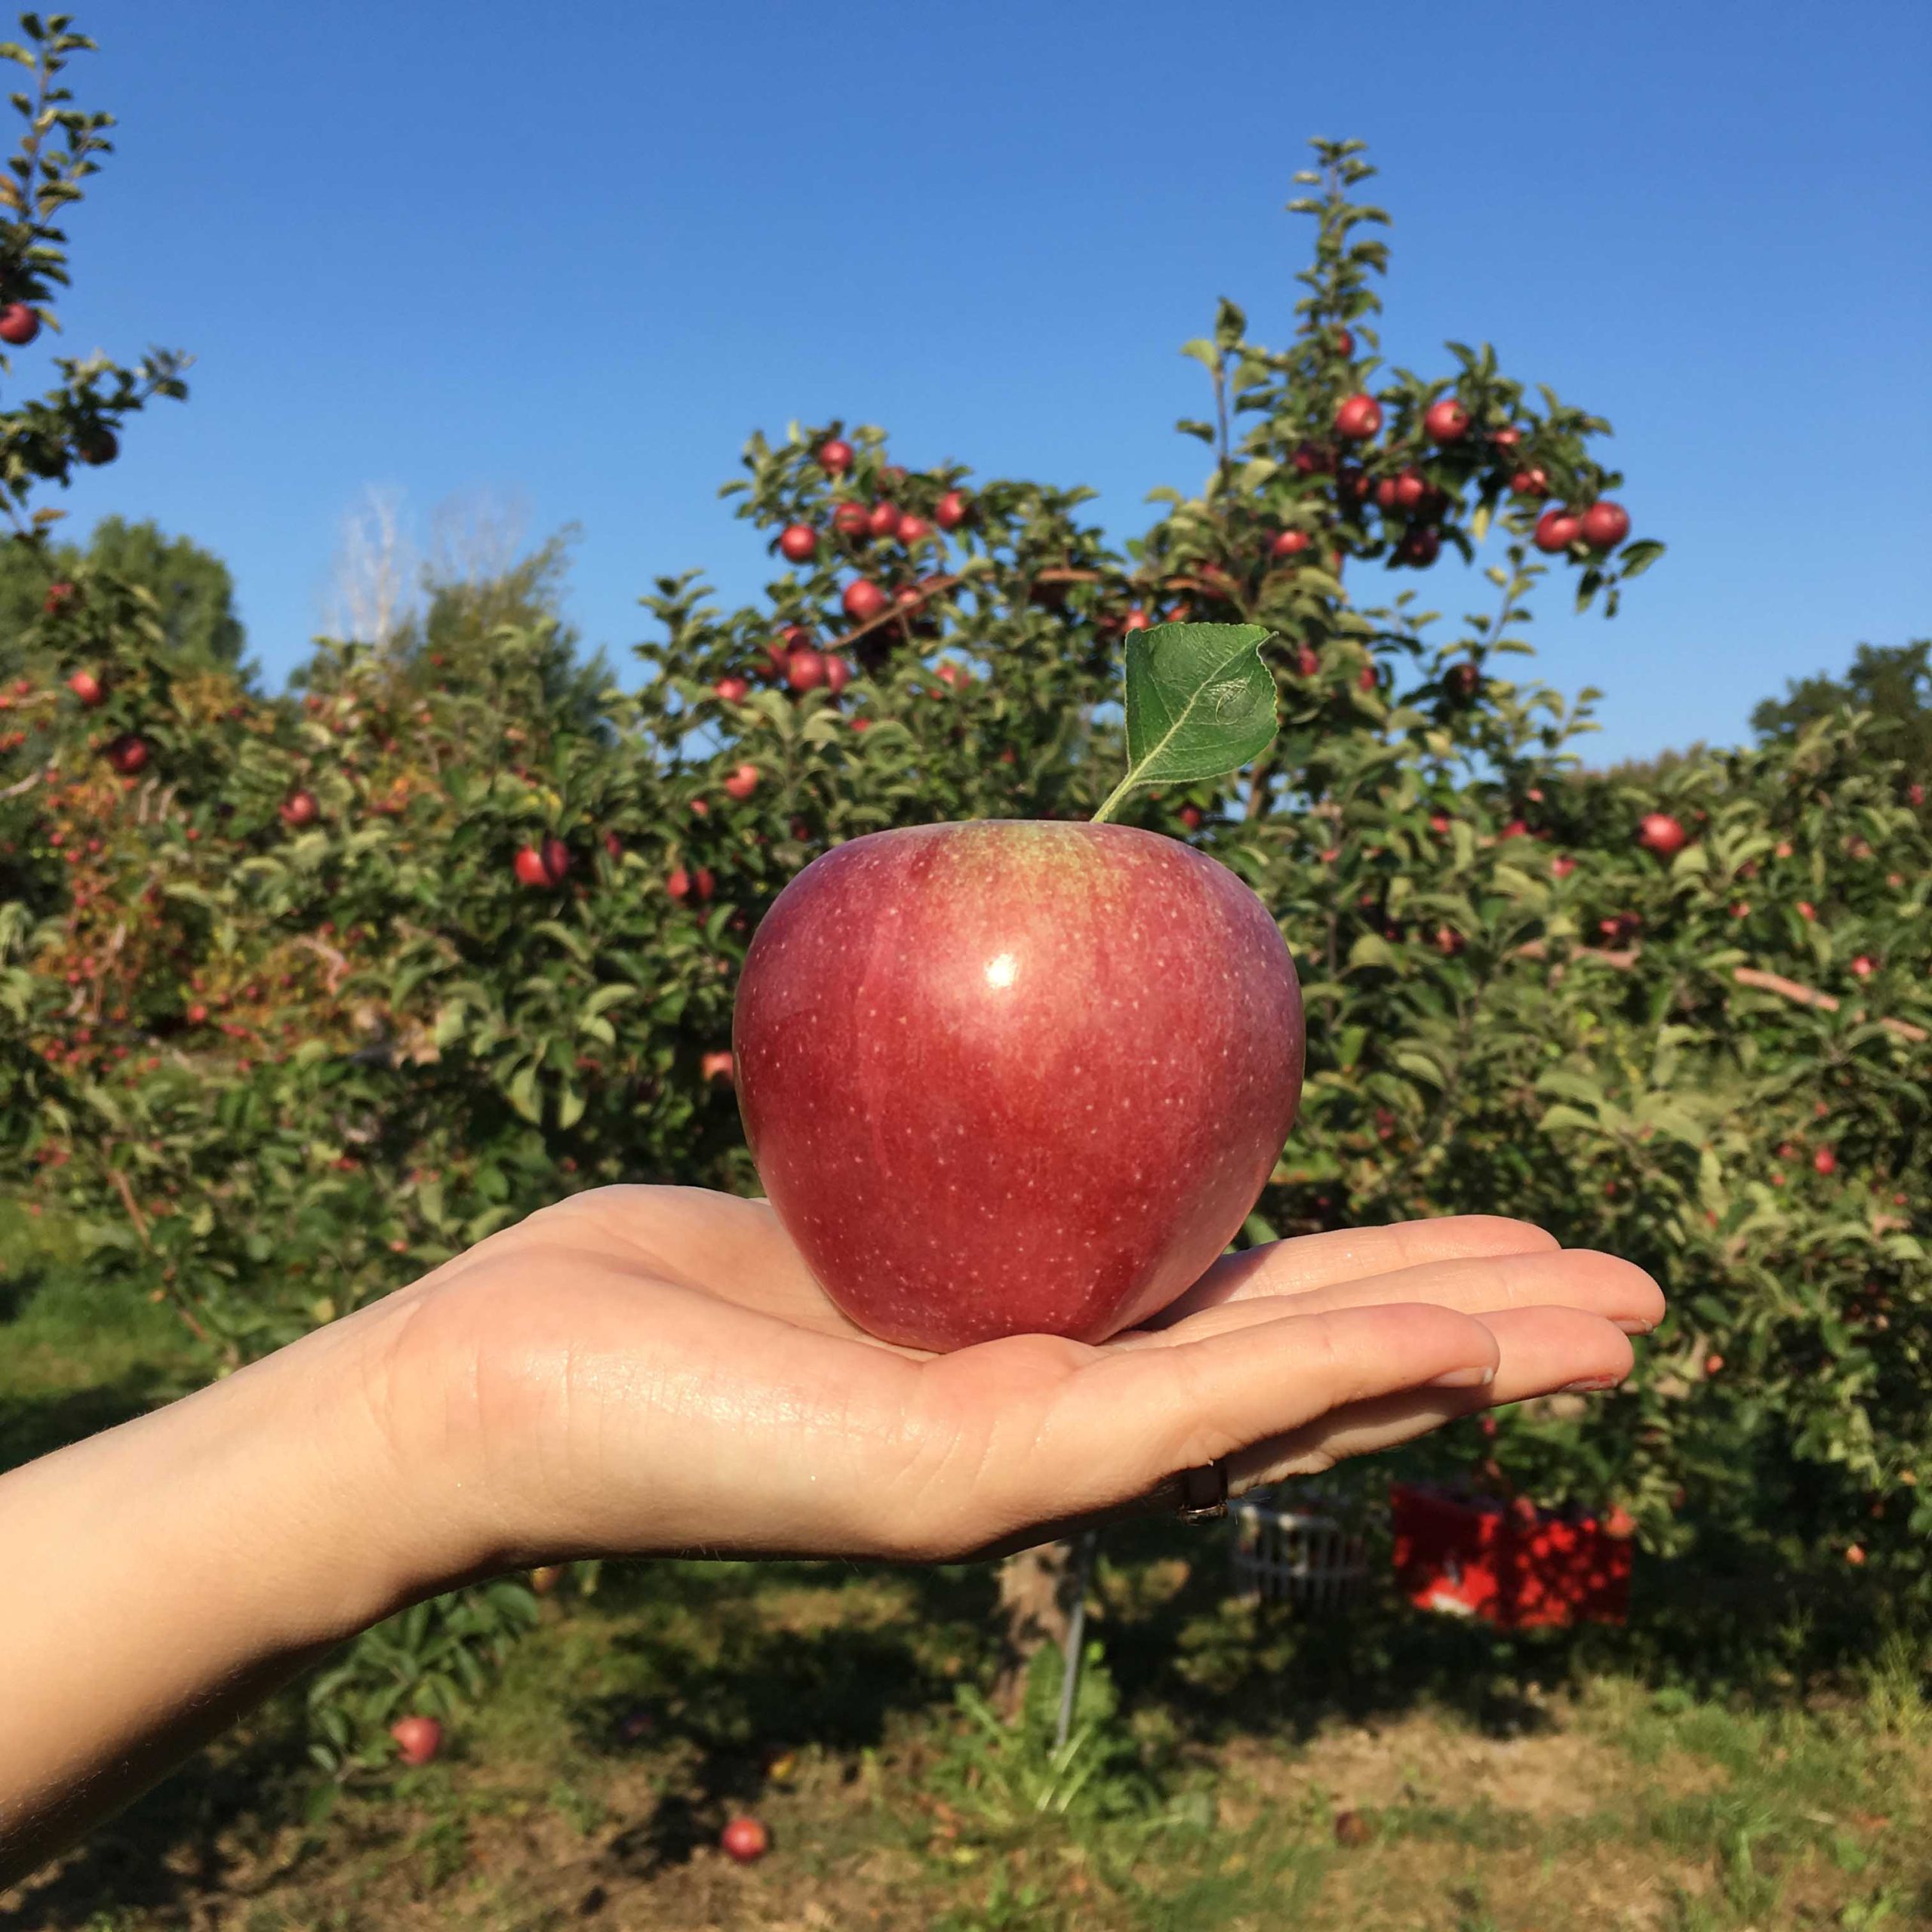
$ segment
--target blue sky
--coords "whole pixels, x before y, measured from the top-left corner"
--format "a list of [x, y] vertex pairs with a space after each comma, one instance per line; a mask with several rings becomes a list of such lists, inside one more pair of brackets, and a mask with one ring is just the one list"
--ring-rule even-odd
[[[197, 355], [192, 398], [133, 426], [122, 460], [70, 493], [75, 530], [113, 510], [191, 534], [229, 561], [254, 652], [277, 681], [318, 627], [341, 518], [370, 485], [399, 488], [420, 518], [451, 496], [521, 497], [533, 533], [580, 524], [571, 612], [589, 640], [621, 651], [645, 629], [635, 601], [657, 574], [702, 565], [734, 600], [762, 582], [763, 553], [715, 496], [751, 429], [839, 415], [888, 425], [901, 459], [1094, 485], [1117, 534], [1140, 528], [1147, 488], [1198, 481], [1200, 449], [1170, 426], [1201, 406], [1200, 371], [1176, 352], [1232, 294], [1265, 339], [1286, 336], [1306, 226], [1279, 212], [1310, 134], [1367, 138], [1395, 225], [1385, 345], [1394, 361], [1435, 371], [1443, 338], [1495, 341], [1507, 369], [1611, 419], [1637, 528], [1672, 546], [1612, 624], [1548, 607], [1537, 629], [1544, 677], [1606, 691], [1595, 758], [1741, 736], [1753, 700], [1872, 641], [1931, 632], [1932, 8], [1918, 0], [1851, 6], [1386, 7], [1027, 3], [512, 6], [492, 0], [331, 0], [325, 5], [97, 0], [77, 14], [103, 48], [74, 69], [81, 99], [120, 116], [119, 150], [72, 222], [78, 285], [62, 312], [69, 347], [178, 345]], [[1431, 601], [1470, 601], [1438, 571]]]

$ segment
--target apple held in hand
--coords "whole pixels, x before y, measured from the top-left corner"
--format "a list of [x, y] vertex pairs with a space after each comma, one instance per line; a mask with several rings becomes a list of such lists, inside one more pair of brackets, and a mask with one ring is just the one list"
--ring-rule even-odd
[[[738, 1092], [749, 1143], [771, 1202], [822, 1287], [854, 1321], [886, 1340], [937, 1351], [1029, 1331], [1096, 1341], [1155, 1314], [1196, 1280], [1240, 1229], [1278, 1157], [1299, 1103], [1304, 1050], [1302, 1003], [1289, 952], [1267, 909], [1231, 871], [1177, 840], [1115, 824], [990, 820], [872, 833], [824, 854], [781, 892], [754, 938], [740, 984], [733, 1036]], [[1272, 737], [1275, 696], [1252, 626], [1177, 626], [1129, 638], [1128, 737], [1133, 769], [1103, 813], [1137, 784], [1217, 776]], [[1164, 687], [1146, 664], [1179, 648], [1196, 657]]]

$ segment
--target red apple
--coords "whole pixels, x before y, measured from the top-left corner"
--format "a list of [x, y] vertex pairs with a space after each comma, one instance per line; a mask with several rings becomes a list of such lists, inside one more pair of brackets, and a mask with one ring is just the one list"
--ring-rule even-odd
[[1137, 605], [1130, 608], [1121, 622], [1122, 632], [1131, 632], [1149, 628], [1152, 620], [1143, 607]]
[[38, 316], [31, 307], [23, 303], [11, 303], [0, 309], [0, 341], [13, 346], [23, 346], [32, 343], [38, 334], [41, 325]]
[[389, 1734], [398, 1747], [398, 1755], [405, 1765], [417, 1767], [427, 1764], [438, 1755], [442, 1740], [442, 1727], [436, 1719], [423, 1715], [408, 1715], [390, 1725]]
[[513, 859], [513, 873], [520, 884], [533, 889], [547, 889], [552, 884], [541, 850], [534, 847], [526, 847], [518, 851]]
[[869, 513], [862, 504], [844, 501], [838, 505], [833, 513], [833, 527], [838, 534], [850, 540], [862, 540], [869, 534]]
[[44, 610], [48, 616], [57, 617], [61, 614], [72, 605], [79, 601], [79, 592], [72, 583], [63, 581], [53, 583], [48, 588], [44, 600]]
[[841, 597], [842, 607], [848, 617], [856, 623], [863, 624], [875, 620], [885, 611], [890, 601], [884, 590], [877, 583], [863, 578], [856, 580], [847, 586]]
[[1433, 403], [1425, 414], [1424, 428], [1429, 438], [1440, 445], [1460, 441], [1468, 431], [1471, 420], [1468, 409], [1457, 399], [1447, 396]]
[[1514, 426], [1506, 426], [1496, 430], [1492, 438], [1494, 447], [1504, 452], [1512, 451], [1521, 444], [1522, 432]]
[[1349, 465], [1337, 469], [1336, 486], [1338, 500], [1345, 503], [1359, 505], [1367, 500], [1373, 488], [1371, 480], [1364, 471]]
[[1673, 817], [1660, 812], [1647, 814], [1640, 823], [1638, 841], [1641, 846], [1662, 857], [1669, 857], [1681, 849], [1687, 841], [1687, 834], [1681, 823]]
[[1620, 544], [1629, 534], [1632, 520], [1623, 506], [1609, 500], [1600, 500], [1584, 510], [1580, 520], [1581, 539], [1591, 549], [1607, 550]]
[[740, 801], [748, 799], [757, 789], [760, 775], [758, 768], [754, 764], [746, 762], [740, 764], [723, 782], [723, 789], [731, 798]]
[[851, 682], [854, 674], [849, 660], [833, 655], [825, 658], [825, 688], [835, 697]]
[[104, 698], [104, 689], [98, 677], [92, 672], [83, 670], [75, 673], [66, 680], [68, 688], [84, 708], [92, 709], [99, 706]]
[[184, 1017], [189, 1025], [198, 1026], [205, 1023], [209, 1017], [208, 1008], [203, 1004], [198, 1002], [188, 1006]]
[[1271, 915], [1234, 874], [1177, 841], [1120, 825], [996, 821], [892, 829], [856, 838], [816, 859], [782, 891], [753, 938], [739, 989], [734, 1035], [746, 1132], [770, 1199], [818, 1279], [844, 1312], [885, 1340], [938, 1350], [1026, 1331], [1097, 1340], [1155, 1312], [1196, 1279], [1243, 1222], [1280, 1152], [1299, 1099], [1304, 1034], [1294, 966]]
[[561, 840], [554, 836], [548, 836], [542, 842], [540, 854], [549, 883], [554, 886], [561, 883], [569, 871], [571, 862], [568, 849]]
[[1580, 537], [1581, 519], [1566, 510], [1552, 508], [1543, 512], [1535, 528], [1532, 540], [1537, 549], [1552, 554], [1564, 552]]
[[1270, 555], [1278, 559], [1298, 556], [1309, 548], [1311, 540], [1307, 533], [1299, 529], [1287, 529], [1277, 533], [1270, 546]]
[[779, 552], [789, 561], [798, 564], [806, 562], [815, 555], [819, 540], [817, 531], [807, 525], [795, 524], [786, 526], [778, 539]]
[[620, 835], [614, 830], [607, 830], [603, 836], [603, 843], [608, 855], [613, 861], [621, 860], [624, 849]]
[[1352, 333], [1346, 328], [1338, 328], [1334, 332], [1333, 343], [1336, 353], [1344, 358], [1352, 358], [1355, 352], [1355, 341]]
[[118, 439], [113, 432], [103, 427], [85, 432], [76, 438], [75, 453], [81, 461], [91, 466], [102, 466], [113, 461], [118, 454]]
[[1304, 476], [1325, 473], [1333, 467], [1333, 453], [1321, 446], [1304, 443], [1297, 447], [1292, 457], [1293, 467], [1298, 474]]
[[868, 527], [870, 535], [879, 538], [891, 537], [897, 534], [902, 519], [902, 512], [891, 502], [881, 500], [875, 505], [868, 518]]
[[729, 675], [718, 680], [713, 688], [715, 694], [722, 701], [734, 703], [743, 702], [749, 695], [750, 688], [747, 679], [735, 675]]
[[1829, 1176], [1835, 1172], [1838, 1163], [1835, 1152], [1831, 1148], [1821, 1146], [1814, 1153], [1812, 1163], [1814, 1171], [1821, 1176]]
[[279, 808], [279, 814], [285, 823], [293, 828], [299, 829], [312, 823], [318, 815], [318, 804], [312, 793], [306, 789], [298, 789], [293, 791], [285, 798]]
[[1358, 392], [1346, 398], [1338, 408], [1334, 420], [1335, 433], [1349, 441], [1361, 441], [1374, 436], [1382, 427], [1383, 412], [1379, 403], [1373, 396]]
[[120, 734], [107, 746], [104, 754], [112, 769], [123, 777], [132, 777], [140, 772], [149, 762], [150, 751], [147, 742], [137, 734], [130, 732]]
[[1480, 687], [1481, 675], [1478, 666], [1472, 663], [1463, 662], [1451, 666], [1444, 676], [1444, 685], [1451, 696], [1460, 701], [1466, 702], [1475, 696]]
[[931, 535], [932, 526], [925, 519], [915, 515], [907, 513], [900, 517], [896, 533], [898, 540], [902, 545], [909, 548], [924, 541]]
[[1392, 493], [1394, 508], [1407, 514], [1420, 508], [1430, 494], [1427, 479], [1418, 471], [1411, 468], [1404, 469], [1394, 481]]
[[1189, 832], [1198, 830], [1204, 821], [1204, 815], [1200, 808], [1192, 804], [1186, 804], [1180, 808], [1178, 816], [1182, 824]]
[[1320, 667], [1318, 657], [1312, 648], [1305, 644], [1297, 648], [1295, 660], [1295, 668], [1298, 674], [1305, 678], [1312, 678], [1317, 675]]
[[971, 515], [969, 499], [962, 492], [953, 489], [942, 497], [935, 509], [935, 520], [942, 530], [951, 531], [965, 522]]
[[1577, 862], [1574, 857], [1565, 854], [1558, 854], [1552, 860], [1552, 872], [1558, 878], [1567, 878], [1576, 869]]
[[1862, 980], [1870, 977], [1876, 970], [1875, 963], [1869, 955], [1861, 954], [1854, 957], [1850, 962], [1850, 970], [1854, 976]]
[[740, 1816], [729, 1820], [720, 1835], [720, 1846], [728, 1856], [739, 1863], [751, 1863], [762, 1857], [769, 1848], [769, 1835], [764, 1826], [754, 1817]]
[[837, 475], [849, 469], [854, 460], [854, 454], [851, 445], [841, 439], [832, 438], [820, 445], [816, 453], [816, 459], [822, 468], [829, 474]]
[[1365, 693], [1377, 690], [1379, 681], [1376, 667], [1371, 663], [1363, 666], [1358, 674], [1356, 680], [1358, 688]]
[[1540, 497], [1548, 493], [1548, 479], [1546, 472], [1540, 467], [1533, 467], [1513, 473], [1509, 486], [1515, 494]]
[[1423, 568], [1433, 563], [1439, 554], [1441, 545], [1440, 534], [1434, 526], [1417, 525], [1407, 530], [1395, 548], [1395, 561]]
[[716, 1079], [731, 1083], [734, 1077], [734, 1060], [733, 1054], [728, 1051], [706, 1052], [700, 1057], [700, 1076], [707, 1084]]
[[824, 654], [814, 648], [803, 648], [790, 652], [787, 663], [786, 681], [791, 689], [801, 693], [819, 688], [826, 682], [827, 660]]

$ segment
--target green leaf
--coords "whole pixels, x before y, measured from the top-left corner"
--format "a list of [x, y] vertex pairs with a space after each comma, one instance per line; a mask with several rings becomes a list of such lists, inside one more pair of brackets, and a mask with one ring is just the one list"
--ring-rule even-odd
[[1129, 768], [1127, 775], [1095, 816], [1096, 823], [1109, 819], [1131, 790], [1149, 783], [1188, 782], [1221, 775], [1249, 762], [1271, 743], [1277, 731], [1275, 686], [1259, 651], [1272, 632], [1255, 625], [1169, 624], [1134, 633], [1128, 641], [1125, 667], [1125, 706]]

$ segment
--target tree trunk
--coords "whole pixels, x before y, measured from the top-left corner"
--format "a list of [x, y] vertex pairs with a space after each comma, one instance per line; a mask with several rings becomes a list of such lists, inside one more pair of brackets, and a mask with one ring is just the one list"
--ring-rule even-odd
[[993, 1690], [994, 1706], [1008, 1718], [1016, 1714], [1022, 1699], [1028, 1666], [1038, 1651], [1048, 1644], [1064, 1646], [1072, 1614], [1075, 1573], [1071, 1543], [1056, 1543], [1016, 1554], [1001, 1563], [999, 1580], [999, 1599], [1002, 1621], [1001, 1661]]

